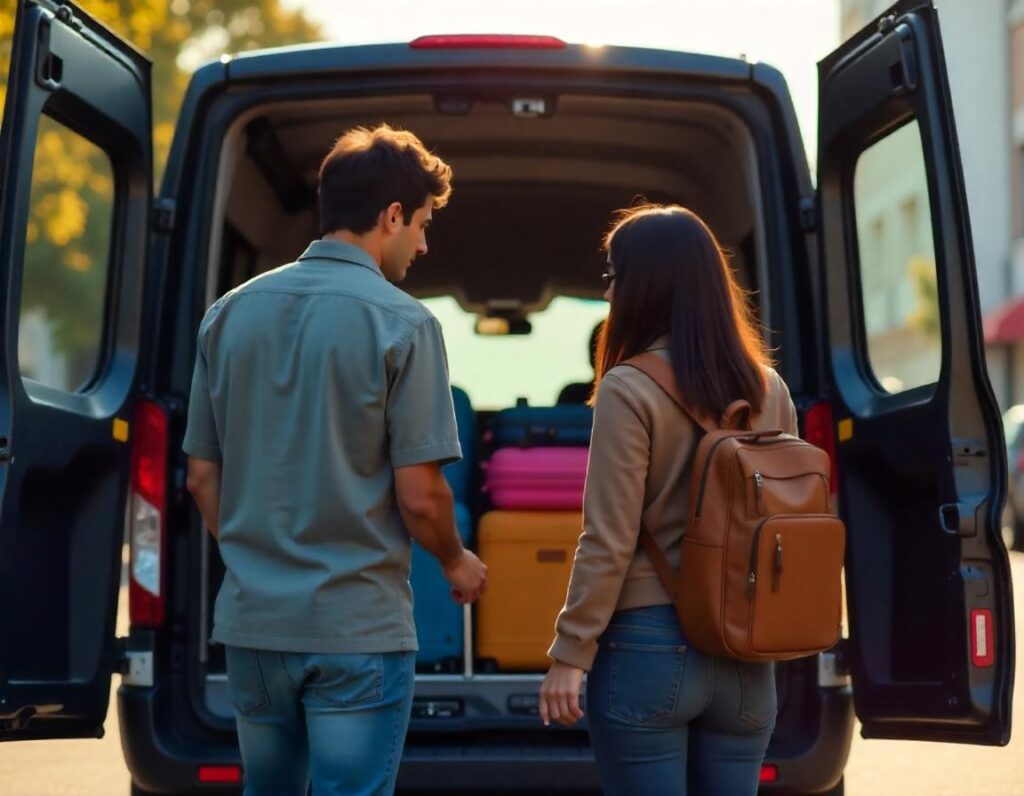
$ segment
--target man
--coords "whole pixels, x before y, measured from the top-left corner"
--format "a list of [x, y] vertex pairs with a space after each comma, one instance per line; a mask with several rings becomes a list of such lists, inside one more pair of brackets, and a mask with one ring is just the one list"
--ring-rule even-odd
[[410, 535], [439, 560], [457, 602], [474, 602], [486, 586], [486, 567], [462, 545], [454, 524], [452, 495], [440, 467], [461, 458], [440, 325], [422, 304], [391, 284], [402, 280], [416, 256], [427, 253], [425, 234], [435, 208], [444, 207], [450, 193], [450, 168], [410, 133], [383, 127], [353, 129], [340, 138], [322, 163], [319, 179], [321, 237], [297, 261], [256, 278], [225, 295], [209, 309], [200, 327], [184, 449], [189, 455], [188, 487], [218, 545], [227, 570], [216, 603], [212, 638], [226, 646], [229, 692], [235, 705], [247, 794], [305, 794], [310, 776], [316, 793], [384, 793], [393, 791], [411, 709], [416, 639], [409, 582]]

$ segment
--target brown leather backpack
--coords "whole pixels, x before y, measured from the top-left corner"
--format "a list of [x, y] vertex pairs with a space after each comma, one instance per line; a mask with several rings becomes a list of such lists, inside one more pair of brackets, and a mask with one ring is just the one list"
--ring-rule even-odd
[[704, 653], [747, 661], [785, 660], [812, 655], [832, 647], [838, 640], [841, 621], [841, 572], [844, 560], [845, 526], [830, 510], [830, 459], [825, 451], [781, 430], [753, 431], [750, 426], [751, 407], [747, 401], [732, 402], [717, 424], [694, 413], [682, 399], [671, 364], [656, 354], [644, 353], [625, 362], [649, 376], [706, 432], [697, 445], [691, 479], [689, 524], [681, 542], [681, 568], [677, 578], [651, 533], [641, 528], [640, 541], [675, 606], [687, 642]]

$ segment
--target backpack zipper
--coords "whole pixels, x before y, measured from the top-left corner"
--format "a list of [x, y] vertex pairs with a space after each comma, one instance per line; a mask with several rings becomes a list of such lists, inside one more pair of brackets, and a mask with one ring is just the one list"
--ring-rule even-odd
[[781, 533], [776, 533], [776, 545], [774, 566], [773, 575], [773, 592], [778, 592], [780, 584], [780, 578], [782, 570], [782, 544]]
[[769, 518], [766, 518], [759, 523], [755, 531], [750, 557], [750, 564], [747, 582], [747, 595], [749, 600], [753, 600], [755, 595], [756, 577], [756, 571], [758, 554], [760, 537], [764, 526]]
[[[730, 435], [717, 441], [708, 452], [701, 478], [694, 517], [695, 521], [699, 521], [701, 515], [703, 499], [710, 469], [710, 465], [717, 448], [728, 439], [732, 438]], [[788, 442], [788, 440], [781, 440], [777, 437], [773, 437], [762, 440], [759, 436], [753, 439], [758, 444], [776, 444], [780, 442]], [[757, 432], [750, 432], [756, 436]]]
[[763, 481], [763, 477], [759, 471], [755, 470], [753, 475], [755, 494], [755, 503], [759, 513], [761, 510], [761, 504]]

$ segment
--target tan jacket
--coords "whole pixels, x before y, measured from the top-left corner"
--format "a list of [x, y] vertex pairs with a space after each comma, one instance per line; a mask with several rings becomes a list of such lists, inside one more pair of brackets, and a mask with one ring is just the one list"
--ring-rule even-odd
[[[553, 658], [589, 671], [598, 648], [597, 638], [604, 632], [614, 611], [671, 603], [645, 552], [637, 547], [641, 522], [651, 531], [673, 568], [678, 568], [680, 543], [688, 519], [690, 474], [696, 446], [702, 432], [649, 377], [634, 368], [620, 365], [607, 372], [598, 389], [584, 498], [584, 529], [576, 552], [566, 602], [556, 621], [556, 638], [548, 653]], [[790, 433], [797, 434], [796, 412], [785, 384], [775, 371], [769, 368], [764, 408], [752, 423], [755, 428], [781, 428]], [[668, 337], [663, 337], [650, 348], [668, 359]]]

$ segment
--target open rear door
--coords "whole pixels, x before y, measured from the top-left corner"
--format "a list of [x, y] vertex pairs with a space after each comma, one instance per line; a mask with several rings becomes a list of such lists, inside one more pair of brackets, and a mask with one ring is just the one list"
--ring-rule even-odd
[[848, 647], [856, 710], [865, 736], [1003, 744], [1009, 740], [1014, 659], [1014, 627], [1009, 567], [999, 528], [1006, 479], [1005, 452], [998, 409], [988, 380], [966, 198], [936, 11], [928, 0], [904, 0], [820, 63], [819, 180], [832, 390], [835, 409], [840, 508], [849, 530], [846, 576], [850, 634]]
[[0, 147], [0, 466], [0, 739], [101, 736], [116, 659], [115, 623], [130, 464], [130, 440], [140, 349], [142, 287], [147, 257], [152, 175], [149, 60], [66, 1], [19, 0]]

